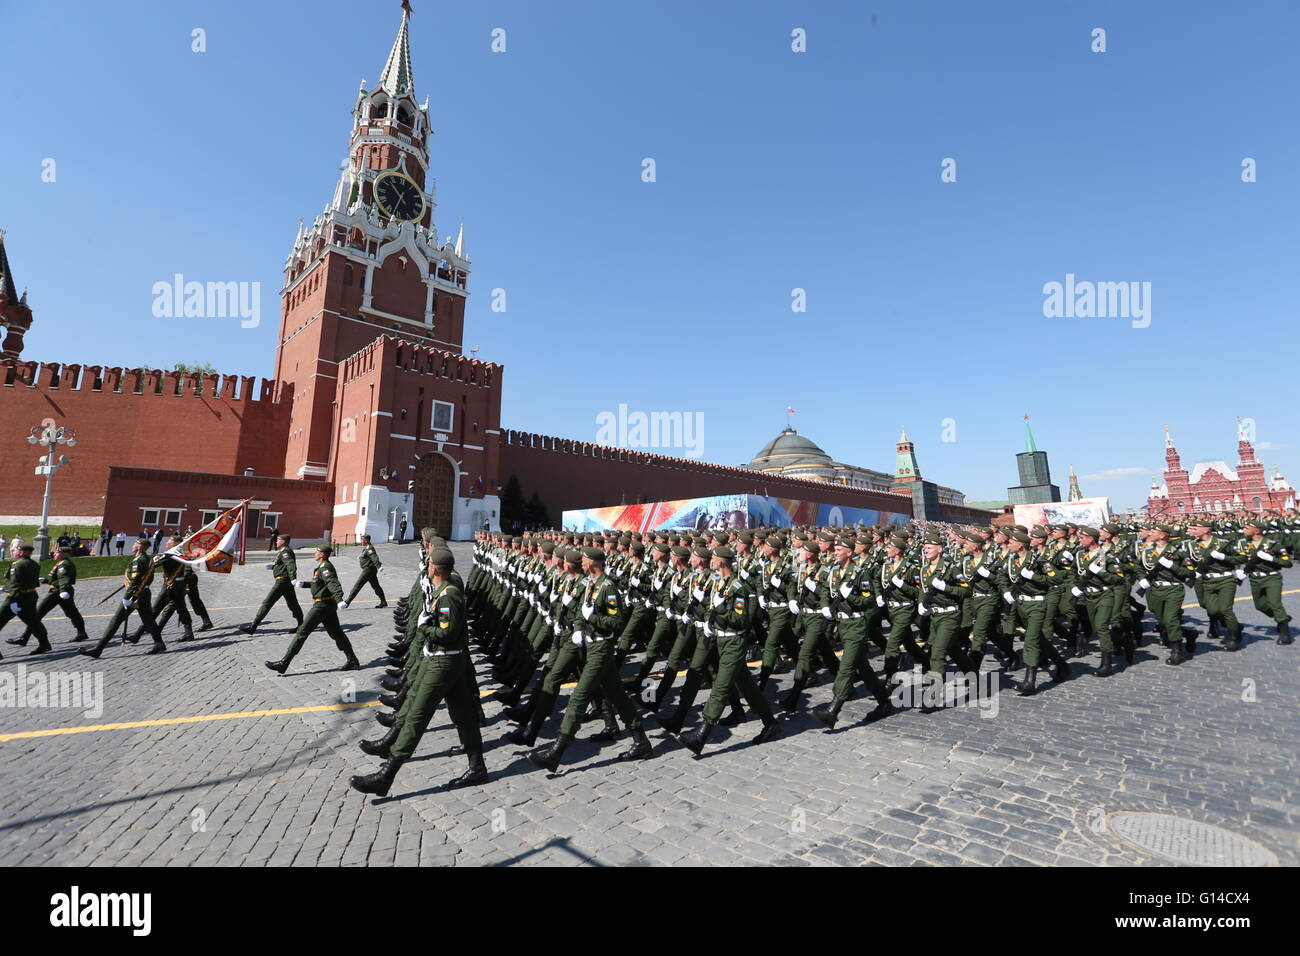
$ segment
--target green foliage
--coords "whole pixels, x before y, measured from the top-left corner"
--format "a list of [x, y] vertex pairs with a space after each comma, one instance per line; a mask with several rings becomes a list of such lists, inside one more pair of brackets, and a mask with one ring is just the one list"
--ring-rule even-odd
[[[70, 536], [74, 530], [80, 533], [84, 545], [94, 550], [98, 543], [98, 539], [102, 529], [98, 526], [86, 526], [82, 525], [68, 526], [51, 524], [48, 530], [52, 550], [58, 537], [66, 531]], [[19, 526], [0, 526], [0, 532], [11, 542], [16, 533], [20, 535], [26, 543], [33, 543], [39, 529], [38, 525], [21, 525]]]
[[547, 528], [551, 526], [548, 509], [541, 500], [536, 489], [525, 506], [525, 524], [534, 527]]
[[[83, 557], [72, 559], [77, 571], [78, 580], [107, 577], [122, 576], [132, 559], [132, 555], [126, 554], [122, 556]], [[41, 564], [41, 575], [46, 576], [54, 563], [52, 559]], [[4, 561], [0, 563], [0, 577], [4, 574], [12, 562]]]
[[516, 521], [526, 523], [526, 505], [518, 479], [516, 475], [512, 474], [500, 494], [501, 520], [501, 526], [503, 530], [509, 530]]

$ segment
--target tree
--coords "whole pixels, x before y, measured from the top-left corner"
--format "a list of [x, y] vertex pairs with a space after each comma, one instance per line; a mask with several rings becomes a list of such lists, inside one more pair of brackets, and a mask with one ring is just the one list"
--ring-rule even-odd
[[523, 523], [526, 519], [526, 504], [516, 474], [512, 474], [500, 494], [501, 526], [503, 530], [508, 530], [517, 522]]
[[549, 528], [551, 524], [548, 510], [535, 489], [525, 508], [525, 524], [536, 529]]

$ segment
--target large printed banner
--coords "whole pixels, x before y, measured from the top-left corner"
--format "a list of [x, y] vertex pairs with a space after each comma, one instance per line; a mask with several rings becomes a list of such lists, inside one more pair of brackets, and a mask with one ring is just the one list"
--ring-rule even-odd
[[1060, 524], [1070, 522], [1081, 525], [1096, 527], [1110, 520], [1109, 497], [1099, 498], [1088, 498], [1072, 501], [1017, 505], [1014, 508], [1015, 523], [1030, 527], [1037, 524]]
[[738, 494], [564, 511], [562, 521], [565, 530], [590, 533], [611, 530], [637, 532], [665, 530], [735, 530], [764, 527], [788, 527], [796, 525], [841, 526], [847, 525], [904, 524], [911, 518], [907, 514], [823, 504], [810, 501]]

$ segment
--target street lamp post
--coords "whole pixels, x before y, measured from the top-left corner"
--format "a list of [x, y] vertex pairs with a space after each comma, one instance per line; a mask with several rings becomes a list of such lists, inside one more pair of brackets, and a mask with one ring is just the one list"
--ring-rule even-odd
[[34, 540], [35, 558], [39, 563], [49, 558], [49, 543], [48, 524], [52, 479], [56, 471], [69, 460], [63, 455], [55, 462], [55, 452], [61, 443], [70, 447], [76, 446], [76, 430], [59, 426], [48, 420], [43, 426], [32, 426], [27, 441], [33, 445], [39, 444], [48, 448], [48, 453], [41, 458], [41, 463], [35, 468], [35, 475], [45, 475], [45, 485], [41, 523]]

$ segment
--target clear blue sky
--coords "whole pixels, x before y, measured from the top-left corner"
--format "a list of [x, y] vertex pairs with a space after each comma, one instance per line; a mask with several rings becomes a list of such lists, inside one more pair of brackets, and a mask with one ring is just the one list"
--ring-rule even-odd
[[[414, 2], [411, 43], [417, 96], [430, 98], [440, 234], [452, 233], [463, 216], [473, 267], [465, 344], [506, 365], [503, 422], [510, 427], [595, 440], [597, 414], [618, 407], [704, 413], [704, 459], [728, 464], [748, 460], [783, 424], [788, 403], [796, 426], [841, 461], [890, 470], [899, 426], [909, 428], [924, 475], [986, 500], [1013, 484], [1026, 413], [1062, 487], [1072, 461], [1088, 494], [1109, 494], [1118, 506], [1138, 505], [1162, 456], [1161, 425], [1169, 422], [1185, 461], [1235, 457], [1235, 415], [1255, 418], [1262, 459], [1299, 481], [1295, 269], [1300, 257], [1300, 84], [1295, 3], [658, 2]], [[266, 375], [272, 370], [281, 270], [300, 217], [312, 218], [332, 195], [359, 80], [376, 81], [401, 17], [398, 2], [70, 2], [0, 5], [0, 68], [6, 92], [4, 147], [0, 152], [0, 217], [15, 274], [36, 313], [26, 357], [112, 366], [210, 360], [221, 371]], [[262, 282], [262, 326], [241, 330], [236, 320], [154, 318], [152, 284], [180, 272], [190, 279]], [[1139, 330], [1122, 318], [1044, 318], [1043, 283], [1078, 279], [1151, 282], [1151, 326]], [[506, 289], [508, 312], [490, 311], [490, 289]], [[957, 183], [939, 181], [944, 157], [957, 159]], [[808, 53], [790, 52], [794, 27], [806, 28]], [[1242, 158], [1257, 160], [1258, 182], [1241, 183]], [[190, 52], [192, 28], [206, 29], [207, 53]], [[1106, 29], [1107, 53], [1090, 52], [1092, 28]], [[507, 53], [489, 51], [494, 27], [506, 29]], [[656, 159], [658, 182], [641, 182], [642, 158]], [[807, 313], [791, 313], [793, 288], [806, 289]], [[40, 181], [45, 157], [57, 160], [57, 182]], [[945, 418], [956, 420], [956, 442], [940, 441]]]

